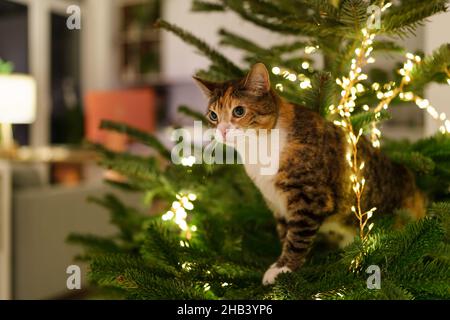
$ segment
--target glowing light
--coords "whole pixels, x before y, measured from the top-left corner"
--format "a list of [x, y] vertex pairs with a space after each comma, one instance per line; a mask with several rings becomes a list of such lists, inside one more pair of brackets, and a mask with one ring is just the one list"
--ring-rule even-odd
[[310, 65], [309, 63], [305, 61], [305, 62], [302, 63], [302, 68], [306, 70], [309, 69]]
[[381, 10], [383, 13], [385, 11], [392, 6], [392, 3], [388, 3], [386, 4], [385, 4]]
[[174, 214], [172, 211], [168, 211], [167, 213], [162, 216], [163, 221], [168, 221], [173, 219], [175, 215]]
[[405, 92], [407, 93], [402, 93], [402, 94], [401, 98], [407, 101], [412, 101], [414, 98], [414, 94], [411, 92]]
[[184, 206], [186, 210], [192, 211], [194, 209], [194, 205], [190, 202], [187, 202]]
[[174, 201], [172, 204], [172, 209], [176, 210], [180, 208], [182, 205], [179, 201]]
[[316, 47], [312, 46], [309, 46], [305, 47], [305, 53], [307, 54], [311, 54], [315, 52], [318, 48], [318, 46]]
[[193, 268], [191, 267], [192, 265], [192, 264], [188, 262], [186, 262], [182, 264], [182, 269], [187, 270], [185, 271], [189, 271]]
[[278, 67], [273, 67], [272, 69], [272, 73], [276, 75], [279, 75], [281, 73], [281, 69]]
[[380, 141], [378, 140], [376, 140], [372, 142], [373, 147], [376, 148], [380, 148], [381, 146]]
[[191, 192], [188, 196], [189, 200], [194, 201], [197, 199], [197, 195], [196, 195], [192, 193]]
[[279, 84], [276, 84], [276, 89], [282, 92], [284, 91], [283, 85], [281, 83], [277, 83]]
[[407, 59], [414, 60], [415, 59], [415, 55], [411, 53], [407, 53], [406, 56]]
[[312, 88], [311, 83], [309, 79], [307, 79], [303, 81], [300, 84], [300, 88], [305, 89]]
[[188, 227], [186, 221], [182, 220], [177, 223], [182, 231], [187, 231], [188, 229]]
[[192, 167], [196, 162], [196, 158], [194, 156], [190, 156], [188, 157], [182, 158], [181, 160], [181, 164], [186, 167]]
[[195, 204], [191, 203], [197, 199], [196, 195], [192, 193], [186, 195], [181, 193], [176, 195], [177, 200], [172, 203], [171, 210], [167, 211], [162, 217], [162, 221], [173, 221], [181, 230], [186, 232], [186, 238], [190, 239], [191, 235], [191, 231], [194, 232], [198, 229], [196, 226], [189, 227], [186, 221], [188, 217], [187, 211], [185, 210], [191, 211], [194, 209], [194, 205]]
[[412, 70], [414, 66], [411, 60], [409, 60], [405, 63], [404, 68], [406, 71], [410, 71]]
[[359, 82], [356, 86], [356, 89], [358, 93], [361, 93], [365, 91], [365, 87], [360, 83]]
[[367, 80], [368, 78], [369, 77], [365, 74], [361, 74], [358, 78], [358, 80], [363, 81], [363, 80]]
[[426, 99], [417, 98], [416, 101], [417, 106], [422, 109], [424, 109], [428, 108], [430, 104], [428, 100]]
[[185, 209], [183, 208], [178, 208], [175, 213], [176, 219], [186, 219], [187, 215], [187, 213]]

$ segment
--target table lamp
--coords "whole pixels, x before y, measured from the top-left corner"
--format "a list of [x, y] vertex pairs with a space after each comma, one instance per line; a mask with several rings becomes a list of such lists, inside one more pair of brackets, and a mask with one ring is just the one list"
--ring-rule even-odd
[[34, 79], [30, 76], [17, 74], [12, 74], [8, 75], [0, 75], [0, 123], [1, 127], [0, 150], [6, 151], [10, 151], [14, 149], [14, 143], [12, 129], [12, 124], [29, 124], [35, 122], [36, 112], [36, 84]]

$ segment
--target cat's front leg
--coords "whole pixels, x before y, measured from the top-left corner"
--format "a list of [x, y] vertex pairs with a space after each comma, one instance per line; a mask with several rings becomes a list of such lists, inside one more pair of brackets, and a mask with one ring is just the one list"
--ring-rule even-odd
[[266, 272], [263, 278], [263, 284], [266, 285], [273, 284], [277, 276], [282, 273], [294, 271], [303, 265], [308, 254], [312, 246], [315, 237], [320, 227], [323, 220], [322, 215], [313, 212], [307, 209], [297, 210], [287, 221], [286, 228], [287, 232], [283, 242], [282, 253], [278, 261], [271, 266]]
[[276, 227], [279, 238], [282, 245], [283, 245], [286, 238], [287, 232], [287, 222], [285, 218], [281, 217], [277, 217], [276, 220], [277, 223]]

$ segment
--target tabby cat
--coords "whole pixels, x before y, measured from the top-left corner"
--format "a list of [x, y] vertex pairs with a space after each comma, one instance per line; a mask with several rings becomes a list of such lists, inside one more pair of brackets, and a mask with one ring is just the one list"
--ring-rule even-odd
[[[302, 266], [319, 231], [325, 233], [328, 237], [334, 234], [344, 245], [352, 241], [357, 231], [357, 221], [350, 209], [354, 200], [349, 179], [349, 169], [345, 157], [348, 151], [348, 144], [342, 129], [327, 121], [317, 113], [303, 106], [295, 105], [285, 101], [271, 88], [268, 71], [263, 64], [257, 63], [244, 79], [222, 83], [213, 83], [193, 77], [209, 99], [207, 117], [211, 124], [215, 126], [226, 143], [228, 134], [236, 129], [256, 129], [279, 130], [280, 153], [271, 157], [278, 157], [279, 167], [276, 175], [261, 175], [257, 165], [244, 163], [246, 171], [262, 194], [268, 206], [272, 210], [277, 223], [277, 228], [282, 244], [282, 252], [279, 258], [266, 272], [263, 278], [263, 285], [272, 284], [280, 273], [293, 271]], [[404, 167], [393, 163], [377, 149], [373, 148], [365, 138], [359, 142], [360, 155], [366, 163], [364, 173], [367, 183], [363, 198], [363, 209], [377, 208], [376, 214], [388, 213], [400, 207], [408, 209], [416, 218], [424, 215], [424, 199], [416, 186], [412, 174]]]

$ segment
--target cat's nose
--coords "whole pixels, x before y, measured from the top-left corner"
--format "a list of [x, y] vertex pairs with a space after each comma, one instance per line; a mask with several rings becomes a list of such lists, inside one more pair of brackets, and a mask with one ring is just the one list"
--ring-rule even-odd
[[217, 128], [221, 134], [223, 138], [224, 139], [225, 139], [227, 134], [227, 129], [228, 131], [230, 127], [229, 124], [225, 123], [220, 123]]

